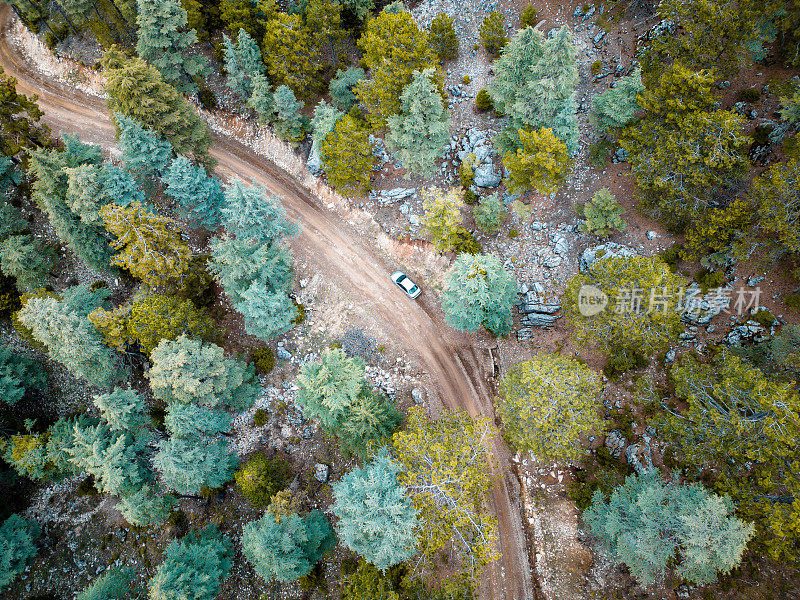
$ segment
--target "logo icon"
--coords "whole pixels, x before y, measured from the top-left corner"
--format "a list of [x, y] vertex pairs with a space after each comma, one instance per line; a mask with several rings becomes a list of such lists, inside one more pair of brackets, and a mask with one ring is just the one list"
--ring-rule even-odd
[[608, 296], [602, 290], [595, 286], [591, 285], [584, 285], [579, 289], [578, 296], [578, 309], [581, 315], [588, 317], [596, 315], [602, 312], [608, 304]]

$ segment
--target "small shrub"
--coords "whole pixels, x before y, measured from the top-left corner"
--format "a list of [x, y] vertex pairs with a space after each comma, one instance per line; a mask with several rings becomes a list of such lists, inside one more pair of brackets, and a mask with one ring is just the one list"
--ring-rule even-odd
[[466, 85], [470, 83], [471, 81], [471, 79], [469, 75], [464, 75], [462, 78], [462, 83]]
[[90, 290], [106, 289], [109, 287], [106, 281], [102, 280], [100, 280], [93, 282], [90, 286]]
[[722, 271], [712, 271], [706, 268], [702, 268], [694, 277], [694, 280], [700, 285], [702, 293], [706, 294], [710, 289], [714, 289], [720, 287], [726, 277]]
[[303, 323], [306, 317], [306, 313], [304, 305], [298, 302], [294, 299], [291, 300], [297, 309], [297, 316], [293, 321], [295, 325], [299, 325]]
[[217, 107], [217, 103], [215, 94], [207, 87], [202, 87], [198, 93], [198, 98], [201, 104], [204, 108], [208, 110], [212, 110]]
[[463, 189], [468, 189], [473, 184], [475, 176], [474, 169], [474, 163], [476, 159], [474, 153], [469, 153], [460, 166], [459, 171], [460, 182]]
[[482, 251], [482, 246], [466, 228], [460, 227], [454, 236], [455, 240], [453, 244], [452, 250], [457, 253], [472, 254], [480, 254]]
[[253, 363], [257, 372], [261, 374], [268, 374], [273, 370], [275, 363], [275, 356], [272, 350], [266, 346], [261, 348], [258, 348], [253, 351]]
[[776, 320], [774, 315], [769, 311], [761, 307], [751, 318], [764, 327], [767, 328], [771, 327]]
[[591, 66], [591, 70], [592, 74], [598, 74], [600, 71], [602, 66], [602, 62], [598, 59], [593, 62]]
[[168, 522], [178, 535], [180, 537], [185, 534], [188, 528], [188, 519], [186, 514], [182, 509], [171, 510], [168, 518]]
[[508, 233], [508, 237], [512, 239], [513, 239], [519, 236], [519, 231], [515, 228], [510, 228]]
[[583, 231], [605, 237], [609, 236], [614, 231], [623, 231], [627, 226], [622, 216], [624, 210], [617, 202], [615, 197], [608, 188], [601, 188], [594, 195], [590, 201], [583, 206], [581, 212], [586, 221], [582, 224]]
[[478, 199], [477, 195], [471, 190], [467, 190], [464, 194], [464, 202], [469, 205], [473, 205], [477, 203]]
[[741, 101], [749, 103], [757, 102], [760, 98], [760, 91], [754, 88], [745, 88], [738, 91], [736, 97], [737, 101]]
[[788, 294], [783, 298], [784, 303], [788, 308], [796, 310], [800, 310], [800, 293], [793, 294]]
[[264, 409], [260, 408], [255, 411], [253, 420], [256, 427], [263, 427], [268, 421], [269, 413]]
[[268, 506], [273, 495], [285, 488], [292, 474], [289, 464], [281, 459], [270, 459], [261, 451], [252, 456], [235, 474], [235, 480], [244, 495], [254, 508], [263, 508]]
[[611, 349], [611, 352], [607, 362], [603, 369], [604, 375], [613, 381], [617, 381], [620, 374], [633, 370], [646, 367], [649, 363], [647, 359], [642, 353], [635, 349], [626, 347], [616, 347]]
[[614, 145], [609, 139], [601, 139], [589, 146], [589, 160], [593, 167], [599, 170], [603, 169], [608, 161], [611, 157], [611, 154], [614, 149]]
[[99, 493], [99, 492], [95, 485], [94, 477], [90, 475], [81, 481], [76, 490], [76, 493], [80, 496], [96, 497]]
[[670, 248], [666, 249], [659, 254], [664, 262], [670, 267], [671, 272], [676, 273], [677, 271], [677, 265], [681, 258], [682, 248], [679, 243], [674, 243]]
[[766, 146], [770, 144], [769, 135], [773, 131], [773, 127], [765, 125], [758, 125], [754, 130], [751, 135], [754, 141], [754, 144], [758, 146]]
[[595, 491], [599, 486], [598, 482], [594, 481], [591, 482], [579, 481], [568, 482], [566, 490], [568, 497], [575, 502], [576, 506], [580, 511], [584, 511], [591, 503]]
[[532, 5], [528, 5], [521, 13], [520, 18], [520, 28], [525, 28], [531, 26], [535, 26], [537, 22], [537, 11]]
[[485, 112], [493, 108], [493, 100], [490, 94], [487, 89], [483, 88], [478, 93], [475, 100], [476, 108], [481, 112]]
[[478, 43], [474, 43], [473, 46], [473, 50], [476, 51], [478, 50], [480, 46], [479, 45]]

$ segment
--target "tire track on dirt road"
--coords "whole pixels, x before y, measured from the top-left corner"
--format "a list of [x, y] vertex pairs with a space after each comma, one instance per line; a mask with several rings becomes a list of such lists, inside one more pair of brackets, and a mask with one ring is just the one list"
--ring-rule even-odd
[[[226, 177], [237, 176], [265, 186], [281, 198], [289, 217], [301, 222], [301, 232], [291, 243], [294, 254], [302, 260], [308, 261], [350, 293], [352, 301], [371, 310], [378, 319], [397, 332], [396, 341], [420, 357], [423, 368], [429, 373], [444, 407], [465, 409], [472, 416], [483, 415], [494, 421], [491, 392], [480, 374], [480, 362], [464, 336], [460, 344], [448, 344], [445, 340], [460, 337], [451, 331], [441, 329], [421, 305], [400, 295], [388, 277], [389, 267], [338, 218], [323, 207], [321, 201], [291, 175], [235, 139], [215, 133], [211, 154], [218, 162], [217, 173]], [[45, 114], [43, 120], [54, 132], [77, 133], [83, 141], [97, 144], [107, 149], [113, 146], [115, 132], [103, 100], [62, 84], [35, 71], [24, 57], [9, 41], [7, 33], [13, 17], [7, 4], [0, 7], [0, 63], [7, 75], [17, 78], [17, 92], [38, 96], [38, 104]], [[489, 499], [489, 508], [498, 519], [501, 559], [487, 567], [479, 595], [494, 600], [527, 600], [535, 597], [517, 482], [511, 471], [509, 450], [498, 435], [493, 442], [497, 480]]]

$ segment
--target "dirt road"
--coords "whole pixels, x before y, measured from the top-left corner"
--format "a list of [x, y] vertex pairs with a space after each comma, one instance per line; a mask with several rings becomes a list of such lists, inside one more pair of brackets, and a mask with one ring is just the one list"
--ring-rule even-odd
[[[215, 134], [211, 154], [218, 162], [217, 173], [224, 177], [237, 176], [262, 184], [281, 197], [288, 216], [301, 222], [301, 234], [291, 243], [295, 257], [306, 261], [350, 292], [352, 301], [372, 311], [387, 329], [396, 331], [395, 341], [419, 356], [423, 368], [429, 373], [444, 406], [464, 409], [470, 414], [495, 418], [489, 392], [481, 376], [480, 364], [467, 339], [439, 326], [421, 305], [402, 296], [388, 278], [388, 270], [374, 250], [365, 246], [342, 220], [326, 210], [318, 198], [291, 176], [235, 139]], [[8, 5], [0, 6], [0, 22], [3, 34], [0, 38], [0, 64], [7, 74], [17, 79], [17, 90], [27, 95], [36, 94], [46, 122], [55, 132], [77, 133], [81, 140], [109, 148], [114, 144], [114, 129], [103, 101], [37, 73], [8, 39], [6, 32], [13, 16]], [[498, 478], [490, 499], [490, 508], [499, 520], [501, 559], [487, 568], [480, 596], [496, 600], [524, 600], [535, 597], [516, 478], [510, 470], [509, 451], [499, 436], [493, 443]]]

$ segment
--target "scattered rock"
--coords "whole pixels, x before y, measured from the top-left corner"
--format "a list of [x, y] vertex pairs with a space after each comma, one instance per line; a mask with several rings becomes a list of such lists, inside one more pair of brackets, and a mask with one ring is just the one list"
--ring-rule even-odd
[[493, 188], [499, 185], [501, 181], [501, 177], [495, 170], [492, 164], [483, 164], [475, 169], [475, 177], [474, 181], [475, 185], [485, 188]]
[[646, 233], [646, 237], [648, 240], [652, 240], [658, 237], [658, 236], [657, 232], [653, 231], [647, 231]]
[[411, 390], [411, 396], [415, 403], [420, 404], [424, 401], [424, 395], [421, 389], [416, 387]]
[[611, 242], [607, 242], [598, 246], [587, 248], [583, 253], [580, 259], [579, 266], [581, 272], [585, 272], [590, 269], [596, 259], [623, 256], [628, 257], [637, 255], [637, 251], [632, 248]]
[[314, 475], [316, 480], [322, 483], [326, 483], [329, 477], [330, 469], [329, 465], [321, 463], [316, 463], [315, 468]]
[[614, 458], [620, 457], [627, 444], [626, 438], [617, 430], [611, 430], [606, 436], [604, 444]]

